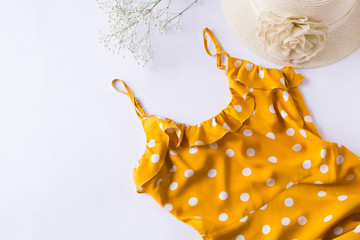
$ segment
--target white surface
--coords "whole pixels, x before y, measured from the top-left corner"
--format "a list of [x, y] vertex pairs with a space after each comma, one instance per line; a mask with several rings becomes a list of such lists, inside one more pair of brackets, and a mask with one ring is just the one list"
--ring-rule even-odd
[[[13, 240], [59, 240], [147, 239], [166, 240], [201, 239], [200, 235], [191, 227], [181, 222], [164, 210], [149, 196], [136, 193], [132, 178], [132, 168], [145, 149], [145, 135], [129, 99], [111, 88], [110, 83], [113, 78], [122, 78], [129, 84], [148, 112], [173, 118], [178, 121], [194, 124], [217, 114], [231, 100], [224, 72], [216, 68], [216, 59], [207, 55], [203, 47], [202, 28], [208, 26], [214, 33], [225, 50], [231, 54], [268, 67], [277, 67], [255, 56], [239, 43], [227, 27], [220, 9], [220, 1], [202, 1], [183, 16], [182, 32], [174, 32], [165, 37], [155, 34], [153, 39], [154, 63], [145, 69], [137, 66], [131, 58], [123, 59], [110, 53], [97, 42], [98, 30], [106, 27], [105, 17], [97, 7], [95, 1], [5, 1], [0, 8], [0, 83], [0, 239]], [[360, 50], [344, 60], [324, 68], [298, 71], [307, 78], [300, 87], [302, 93], [322, 136], [327, 140], [340, 142], [359, 155], [360, 117], [360, 72]]]

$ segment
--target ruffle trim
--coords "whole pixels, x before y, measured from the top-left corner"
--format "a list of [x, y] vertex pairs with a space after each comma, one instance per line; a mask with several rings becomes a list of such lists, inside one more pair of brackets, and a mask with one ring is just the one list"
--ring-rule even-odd
[[270, 68], [263, 67], [255, 64], [249, 61], [237, 58], [231, 57], [228, 62], [228, 67], [226, 73], [230, 76], [235, 80], [240, 82], [252, 88], [263, 89], [272, 89], [279, 88], [287, 90], [291, 88], [295, 87], [301, 83], [305, 78], [302, 74], [296, 73], [294, 67], [288, 66], [284, 67], [280, 69]]
[[188, 148], [194, 146], [198, 146], [210, 144], [215, 142], [222, 138], [227, 132], [236, 132], [242, 126], [244, 121], [250, 117], [255, 108], [255, 99], [249, 94], [244, 97], [246, 98], [232, 95], [232, 99], [226, 108], [225, 108], [218, 114], [214, 117], [201, 122], [196, 125], [190, 125], [183, 123], [179, 123], [170, 119], [152, 115], [148, 116], [151, 118], [156, 118], [159, 125], [163, 132], [169, 136], [169, 144], [175, 147]]
[[147, 115], [141, 119], [149, 119], [142, 122], [143, 126], [146, 131], [146, 138], [147, 142], [145, 151], [133, 170], [133, 177], [136, 188], [138, 193], [142, 193], [146, 192], [143, 186], [155, 176], [160, 171], [164, 164], [166, 156], [168, 152], [169, 138], [169, 134], [164, 134], [160, 124], [150, 115]]

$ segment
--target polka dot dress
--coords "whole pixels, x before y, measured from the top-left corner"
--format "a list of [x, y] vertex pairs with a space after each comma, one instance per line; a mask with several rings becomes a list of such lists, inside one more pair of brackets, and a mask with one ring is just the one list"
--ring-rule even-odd
[[[219, 69], [224, 69], [227, 76], [232, 96], [230, 103], [217, 115], [198, 124], [192, 125], [176, 122], [171, 119], [145, 113], [124, 82], [127, 91], [140, 115], [146, 135], [146, 151], [133, 169], [133, 176], [138, 193], [147, 193], [157, 201], [164, 209], [178, 219], [194, 227], [205, 240], [274, 240], [283, 239], [296, 240], [360, 239], [360, 158], [340, 144], [324, 140], [319, 134], [297, 86], [305, 79], [291, 67], [272, 69], [262, 67], [245, 60], [232, 57], [222, 50], [227, 57], [227, 66], [221, 65], [221, 54], [215, 54]], [[219, 50], [220, 48], [212, 33], [206, 28], [204, 32], [205, 49], [209, 55], [205, 33], [210, 36]]]

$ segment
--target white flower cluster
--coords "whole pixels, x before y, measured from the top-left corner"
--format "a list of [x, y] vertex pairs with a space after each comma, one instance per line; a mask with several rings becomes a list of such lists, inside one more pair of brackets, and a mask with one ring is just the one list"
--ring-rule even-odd
[[270, 12], [264, 12], [259, 16], [258, 23], [258, 37], [263, 43], [264, 48], [272, 57], [285, 62], [293, 64], [299, 64], [308, 61], [323, 49], [325, 40], [326, 40], [328, 32], [328, 27], [321, 22], [313, 21], [305, 16], [295, 17], [297, 16], [289, 17], [284, 17], [278, 16]]
[[123, 50], [127, 50], [131, 52], [138, 64], [144, 67], [153, 59], [153, 53], [151, 45], [151, 32], [153, 28], [157, 29], [159, 33], [166, 34], [169, 29], [180, 29], [180, 16], [194, 4], [199, 0], [194, 0], [185, 8], [182, 11], [174, 13], [170, 11], [171, 0], [97, 0], [99, 6], [107, 15], [109, 27], [109, 33], [100, 33], [99, 41], [114, 54], [120, 54], [121, 52], [124, 58]]

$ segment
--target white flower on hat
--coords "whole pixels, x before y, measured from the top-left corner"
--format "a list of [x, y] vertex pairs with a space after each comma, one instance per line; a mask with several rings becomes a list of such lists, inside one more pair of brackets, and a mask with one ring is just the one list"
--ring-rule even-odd
[[269, 12], [263, 12], [259, 15], [258, 22], [258, 36], [264, 45], [264, 49], [276, 59], [290, 63], [296, 64], [308, 61], [323, 49], [328, 31], [328, 27], [321, 22], [311, 21], [307, 16], [294, 17], [296, 16], [288, 17], [281, 17]]

